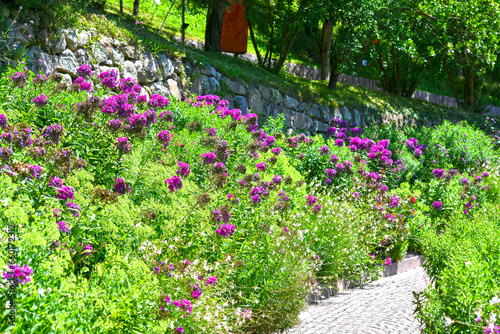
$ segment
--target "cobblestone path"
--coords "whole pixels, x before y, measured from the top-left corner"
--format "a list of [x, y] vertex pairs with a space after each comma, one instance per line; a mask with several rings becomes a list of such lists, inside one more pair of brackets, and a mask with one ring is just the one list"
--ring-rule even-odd
[[421, 267], [417, 267], [406, 272], [392, 276], [379, 279], [360, 288], [345, 291], [311, 306], [299, 316], [300, 324], [289, 331], [290, 334], [345, 334], [349, 333], [364, 334], [412, 334], [420, 332], [418, 321], [413, 316], [414, 307], [412, 303], [414, 299], [412, 291], [423, 291], [429, 283], [426, 275]]

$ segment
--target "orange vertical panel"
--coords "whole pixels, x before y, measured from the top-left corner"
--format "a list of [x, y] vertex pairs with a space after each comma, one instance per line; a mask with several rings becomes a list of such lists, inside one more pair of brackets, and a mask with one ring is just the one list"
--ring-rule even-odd
[[224, 52], [243, 53], [247, 53], [248, 29], [248, 23], [245, 18], [245, 11], [243, 3], [236, 3], [237, 0], [232, 0], [231, 5], [225, 12], [224, 17], [221, 38], [221, 50]]

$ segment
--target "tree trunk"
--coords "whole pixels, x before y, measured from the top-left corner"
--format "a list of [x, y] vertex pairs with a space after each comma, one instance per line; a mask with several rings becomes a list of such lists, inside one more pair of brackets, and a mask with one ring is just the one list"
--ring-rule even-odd
[[329, 83], [328, 88], [331, 90], [335, 90], [337, 87], [338, 78], [340, 73], [340, 65], [338, 60], [332, 59], [332, 67], [330, 75]]
[[454, 84], [453, 79], [449, 71], [447, 63], [446, 57], [444, 57], [443, 64], [444, 64], [444, 68], [446, 73], [451, 87], [453, 92], [456, 103], [458, 108], [462, 108], [456, 89]]
[[258, 64], [262, 66], [263, 64], [262, 56], [261, 55], [258, 49], [258, 47], [254, 33], [253, 26], [250, 20], [247, 19], [248, 24], [252, 43], [256, 52], [257, 57], [258, 61]]
[[207, 22], [206, 27], [205, 38], [205, 42], [204, 51], [209, 51], [221, 53], [221, 37], [224, 15], [226, 7], [226, 0], [212, 0], [212, 6], [209, 10]]
[[321, 80], [327, 80], [329, 68], [330, 68], [329, 63], [329, 54], [331, 45], [334, 20], [332, 18], [327, 20], [323, 23], [321, 43]]
[[123, 0], [120, 0], [120, 14], [123, 14]]
[[133, 7], [133, 14], [134, 16], [138, 16], [139, 14], [139, 10], [140, 0], [134, 0]]

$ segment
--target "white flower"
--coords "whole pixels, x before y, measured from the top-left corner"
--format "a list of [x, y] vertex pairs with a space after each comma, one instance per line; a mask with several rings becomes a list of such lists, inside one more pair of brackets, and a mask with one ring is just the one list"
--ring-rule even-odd
[[468, 268], [470, 266], [471, 262], [467, 261], [469, 262], [465, 262], [465, 264]]
[[492, 305], [499, 304], [500, 302], [500, 298], [498, 296], [494, 296], [490, 301], [490, 305]]
[[445, 317], [445, 325], [446, 327], [450, 326], [453, 322], [453, 320], [448, 317]]
[[45, 294], [46, 291], [48, 291], [42, 288], [39, 288], [37, 291], [40, 296], [41, 294], [42, 298]]

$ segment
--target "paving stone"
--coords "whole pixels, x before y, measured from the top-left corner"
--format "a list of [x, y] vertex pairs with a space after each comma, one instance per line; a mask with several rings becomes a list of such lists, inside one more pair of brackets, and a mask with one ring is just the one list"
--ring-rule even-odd
[[412, 291], [423, 291], [429, 285], [429, 279], [421, 267], [418, 267], [393, 276], [382, 278], [366, 285], [362, 288], [358, 288], [341, 292], [334, 297], [320, 301], [317, 305], [311, 306], [299, 315], [300, 324], [289, 330], [289, 334], [327, 333], [344, 334], [359, 333], [382, 334], [415, 334], [420, 333], [420, 325], [413, 315], [414, 307], [413, 303], [414, 299]]

